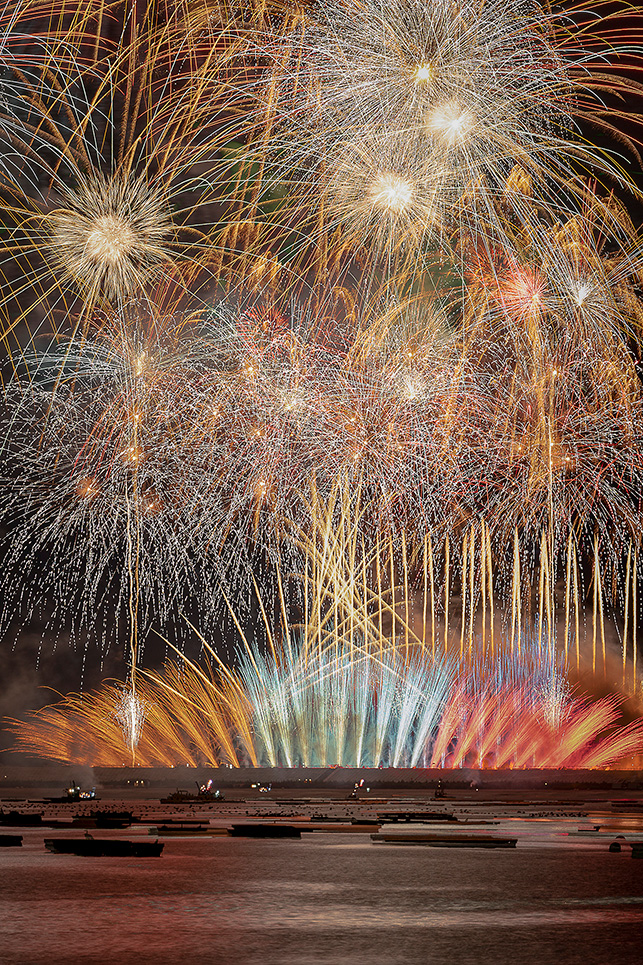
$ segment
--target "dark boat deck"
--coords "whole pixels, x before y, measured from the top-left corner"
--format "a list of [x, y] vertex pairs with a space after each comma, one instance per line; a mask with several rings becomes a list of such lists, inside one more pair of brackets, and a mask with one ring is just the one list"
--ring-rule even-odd
[[0, 834], [0, 847], [22, 847], [23, 837], [22, 835]]
[[233, 824], [228, 833], [233, 836], [241, 836], [259, 838], [301, 838], [301, 829], [292, 825], [257, 823], [241, 823], [237, 824]]
[[434, 834], [421, 832], [395, 833], [380, 832], [371, 836], [372, 841], [376, 843], [404, 845], [419, 845], [432, 847], [453, 848], [480, 848], [485, 849], [516, 848], [517, 838], [504, 838], [487, 835], [453, 834]]
[[132, 841], [114, 838], [100, 839], [87, 836], [82, 838], [62, 838], [58, 839], [46, 838], [44, 842], [46, 849], [56, 854], [72, 854], [84, 856], [152, 857], [159, 857], [164, 849], [164, 842]]

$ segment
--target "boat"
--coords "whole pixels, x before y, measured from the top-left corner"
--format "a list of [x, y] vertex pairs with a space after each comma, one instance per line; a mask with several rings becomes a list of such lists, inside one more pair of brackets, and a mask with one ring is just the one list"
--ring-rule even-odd
[[500, 820], [469, 818], [458, 818], [457, 823], [461, 826], [479, 826], [500, 825]]
[[132, 811], [119, 811], [102, 809], [104, 810], [94, 810], [90, 811], [90, 817], [96, 821], [97, 828], [108, 828], [127, 827], [137, 822]]
[[132, 841], [115, 838], [99, 839], [87, 834], [81, 838], [46, 838], [44, 842], [46, 849], [55, 854], [71, 854], [83, 856], [145, 857], [157, 857], [161, 855], [165, 843], [157, 841], [152, 842], [144, 840], [140, 841]]
[[22, 835], [0, 834], [0, 847], [22, 847], [23, 838]]
[[212, 790], [212, 779], [204, 785], [195, 782], [197, 787], [197, 794], [184, 790], [178, 789], [174, 792], [166, 797], [160, 799], [160, 803], [167, 804], [180, 803], [178, 804], [188, 803], [219, 802], [224, 800], [223, 794], [218, 790]]
[[34, 827], [42, 825], [42, 813], [24, 813], [13, 810], [6, 812], [0, 809], [0, 825], [14, 827]]
[[610, 844], [608, 850], [611, 853], [621, 853], [625, 847], [630, 846], [631, 850], [631, 858], [643, 858], [643, 840], [628, 840], [622, 835], [618, 835]]
[[254, 823], [243, 823], [232, 825], [228, 832], [231, 836], [239, 836], [261, 838], [301, 838], [301, 829], [292, 825], [280, 824]]
[[371, 835], [371, 839], [375, 843], [405, 845], [417, 845], [448, 848], [482, 848], [487, 849], [516, 848], [517, 838], [504, 838], [488, 835], [452, 834], [427, 833], [423, 832], [392, 833], [381, 832]]
[[302, 832], [323, 833], [346, 833], [367, 834], [373, 832], [374, 828], [380, 828], [379, 823], [368, 822], [364, 823], [358, 822], [337, 822], [329, 824], [315, 824], [315, 823], [303, 825], [301, 827]]
[[184, 826], [175, 823], [170, 825], [161, 825], [149, 828], [149, 834], [161, 837], [175, 836], [188, 837], [201, 837], [223, 835], [228, 835], [228, 828], [216, 827], [208, 825], [201, 825], [187, 824]]
[[62, 829], [103, 829], [122, 830], [130, 827], [132, 821], [130, 812], [91, 812], [89, 816], [80, 814], [73, 816], [71, 820], [45, 819], [42, 824], [47, 828]]
[[62, 796], [56, 797], [50, 797], [43, 799], [47, 802], [52, 803], [67, 803], [82, 800], [97, 800], [95, 787], [88, 791], [83, 791], [80, 785], [77, 784], [73, 779], [70, 787], [64, 789]]
[[[202, 826], [207, 820], [207, 818], [170, 817], [162, 817], [161, 821], [164, 826], [170, 826], [175, 825], [183, 827], [194, 826]], [[138, 822], [141, 823], [150, 823], [149, 821], [147, 822]]]
[[453, 813], [442, 811], [427, 811], [409, 810], [407, 811], [398, 810], [394, 811], [377, 811], [377, 818], [380, 823], [396, 823], [400, 822], [411, 823], [421, 823], [448, 822], [457, 823], [458, 819]]

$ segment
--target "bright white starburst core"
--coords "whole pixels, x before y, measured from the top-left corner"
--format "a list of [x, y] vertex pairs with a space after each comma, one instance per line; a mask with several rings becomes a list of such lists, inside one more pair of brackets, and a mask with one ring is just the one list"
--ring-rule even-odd
[[105, 214], [98, 217], [88, 235], [85, 250], [86, 256], [94, 261], [101, 261], [115, 265], [135, 248], [137, 238], [135, 233], [125, 219], [113, 214]]
[[374, 180], [369, 191], [370, 199], [374, 207], [396, 213], [404, 211], [409, 205], [413, 196], [413, 187], [409, 182], [394, 174], [388, 173], [381, 173]]

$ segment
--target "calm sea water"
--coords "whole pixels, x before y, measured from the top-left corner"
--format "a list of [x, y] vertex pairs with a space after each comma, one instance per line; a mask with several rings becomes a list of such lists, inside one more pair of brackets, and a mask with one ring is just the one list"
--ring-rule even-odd
[[244, 965], [257, 962], [266, 965], [411, 965], [425, 963], [536, 965], [637, 965], [643, 961], [643, 861], [578, 844], [562, 849], [532, 842], [509, 852], [453, 851], [418, 847], [406, 848], [370, 844], [368, 837], [324, 834], [288, 841], [217, 838], [193, 840], [169, 839], [161, 859], [99, 859], [54, 855], [43, 851], [43, 831], [23, 831], [25, 848], [0, 850], [0, 962], [4, 965], [56, 965], [63, 962], [126, 965]]

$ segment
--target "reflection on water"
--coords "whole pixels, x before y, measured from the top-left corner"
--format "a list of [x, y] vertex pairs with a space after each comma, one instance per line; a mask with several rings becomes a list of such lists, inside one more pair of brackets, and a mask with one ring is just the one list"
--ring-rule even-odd
[[643, 936], [643, 862], [589, 847], [560, 849], [519, 846], [515, 851], [453, 851], [371, 845], [366, 838], [341, 845], [333, 835], [304, 835], [302, 840], [170, 839], [161, 859], [78, 858], [44, 853], [42, 831], [24, 831], [25, 848], [0, 851], [1, 916], [0, 921], [0, 962], [4, 965], [50, 965], [66, 962], [112, 965], [243, 965], [262, 962], [266, 965], [413, 965], [421, 963], [536, 965], [633, 965], [640, 961]]

